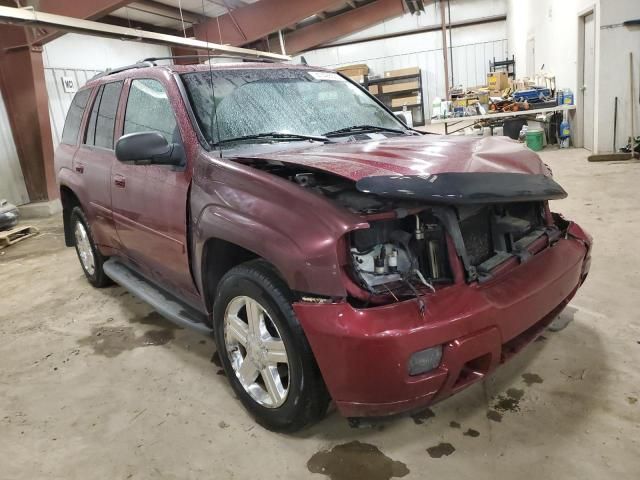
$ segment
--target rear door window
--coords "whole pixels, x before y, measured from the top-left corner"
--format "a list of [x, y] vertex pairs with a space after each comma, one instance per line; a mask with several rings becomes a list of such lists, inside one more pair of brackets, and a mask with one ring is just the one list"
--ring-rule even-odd
[[123, 83], [119, 81], [100, 86], [96, 96], [92, 108], [88, 124], [84, 144], [113, 150], [115, 121], [119, 98]]
[[123, 82], [113, 82], [105, 85], [102, 95], [96, 123], [95, 142], [95, 146], [109, 149], [113, 149], [114, 145], [114, 129], [117, 109]]
[[86, 89], [77, 92], [73, 99], [66, 117], [65, 123], [62, 134], [61, 143], [72, 145], [76, 145], [78, 139], [78, 135], [84, 112], [90, 95], [91, 89]]
[[180, 137], [174, 113], [163, 85], [158, 81], [151, 79], [137, 79], [132, 81], [128, 97], [127, 105], [124, 122], [124, 134], [152, 131], [161, 133], [169, 143], [180, 143]]

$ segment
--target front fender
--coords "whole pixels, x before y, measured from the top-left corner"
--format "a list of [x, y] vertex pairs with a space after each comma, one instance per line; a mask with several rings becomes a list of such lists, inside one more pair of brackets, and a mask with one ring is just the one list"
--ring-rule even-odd
[[[217, 205], [208, 205], [199, 216], [195, 233], [196, 238], [195, 249], [196, 265], [202, 265], [204, 246], [207, 240], [213, 238], [229, 242], [252, 252], [274, 265], [283, 276], [288, 285], [294, 290], [332, 296], [345, 296], [345, 291], [340, 280], [340, 270], [338, 262], [337, 251], [325, 253], [319, 252], [317, 257], [308, 257], [306, 252], [314, 249], [309, 246], [302, 246], [285, 232], [279, 231], [264, 223], [243, 213]], [[201, 269], [195, 269], [198, 284], [202, 286]], [[332, 242], [331, 238], [327, 237], [320, 242]]]
[[[272, 264], [282, 275], [290, 288], [297, 291], [335, 297], [346, 297], [345, 288], [341, 280], [341, 267], [338, 248], [342, 237], [349, 231], [368, 226], [360, 217], [340, 209], [323, 197], [277, 176], [233, 162], [203, 157], [196, 168], [191, 196], [191, 210], [194, 223], [193, 234], [193, 248], [196, 265], [202, 265], [204, 246], [207, 240], [213, 238], [230, 242], [256, 254]], [[202, 274], [199, 268], [193, 268], [197, 283], [202, 292]]]

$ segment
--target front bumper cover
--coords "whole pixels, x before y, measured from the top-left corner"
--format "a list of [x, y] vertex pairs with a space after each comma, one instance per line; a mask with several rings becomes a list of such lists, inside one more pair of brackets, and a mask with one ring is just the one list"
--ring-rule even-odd
[[[423, 297], [427, 306], [424, 318], [420, 315], [416, 300], [410, 300], [373, 308], [357, 309], [346, 302], [326, 304], [295, 303], [293, 307], [309, 341], [328, 388], [340, 412], [347, 417], [384, 416], [415, 410], [447, 397], [478, 381], [529, 343], [550, 323], [571, 299], [586, 277], [590, 261], [591, 238], [573, 223], [567, 236], [539, 253], [534, 258], [482, 284], [456, 284]], [[407, 369], [409, 358], [413, 353], [435, 345], [443, 345], [443, 355], [439, 368], [421, 375], [409, 377]]]

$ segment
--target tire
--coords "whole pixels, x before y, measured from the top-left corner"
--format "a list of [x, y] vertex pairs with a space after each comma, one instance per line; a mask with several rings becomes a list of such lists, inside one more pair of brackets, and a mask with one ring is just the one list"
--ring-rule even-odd
[[[214, 328], [216, 344], [222, 364], [232, 388], [245, 407], [261, 426], [275, 432], [295, 432], [320, 420], [326, 413], [330, 398], [308, 342], [291, 306], [292, 295], [285, 283], [265, 261], [255, 260], [235, 267], [225, 274], [218, 285], [214, 306]], [[255, 308], [261, 318], [259, 330], [252, 328], [248, 313], [250, 308]], [[287, 363], [275, 363], [274, 357], [282, 360], [282, 346]], [[243, 347], [238, 339], [244, 335], [247, 346]], [[240, 378], [245, 372], [250, 372], [244, 380], [244, 386]], [[235, 323], [227, 319], [227, 313], [231, 319], [235, 311]], [[274, 378], [275, 371], [275, 381], [267, 381], [269, 377]], [[255, 382], [248, 386], [255, 374]], [[231, 322], [242, 328], [231, 327]], [[249, 365], [246, 371], [239, 367]], [[260, 338], [256, 347], [256, 337]], [[274, 389], [275, 385], [283, 389]], [[245, 323], [244, 328], [239, 322]]]
[[[103, 265], [106, 258], [102, 256], [94, 241], [89, 224], [83, 211], [79, 206], [75, 206], [72, 211], [70, 217], [71, 228], [74, 244], [79, 261], [86, 277], [90, 284], [97, 288], [102, 288], [110, 285], [113, 283], [103, 270]], [[91, 257], [87, 256], [90, 251]]]

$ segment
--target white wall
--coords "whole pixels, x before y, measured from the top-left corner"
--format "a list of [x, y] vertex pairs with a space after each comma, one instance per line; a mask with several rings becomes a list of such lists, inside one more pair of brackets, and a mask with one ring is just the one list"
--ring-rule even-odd
[[171, 56], [170, 48], [165, 46], [147, 44], [134, 41], [124, 41], [70, 33], [62, 36], [46, 44], [44, 48], [44, 61], [45, 67], [85, 70], [103, 70], [131, 64], [148, 57]]
[[[518, 76], [525, 76], [528, 59], [527, 42], [533, 36], [535, 43], [535, 61], [536, 71], [540, 71], [544, 64], [544, 72], [555, 74], [559, 88], [571, 88], [575, 93], [577, 89], [578, 55], [578, 14], [592, 7], [597, 8], [597, 0], [508, 0], [507, 26], [509, 47], [509, 54], [515, 55]], [[596, 11], [596, 23], [599, 16]]]
[[5, 199], [16, 205], [21, 205], [29, 201], [19, 160], [16, 150], [4, 102], [2, 95], [0, 95], [0, 200]]
[[[640, 19], [640, 0], [508, 0], [508, 28], [509, 54], [515, 54], [520, 73], [527, 62], [527, 42], [530, 37], [535, 37], [535, 61], [538, 70], [545, 63], [545, 71], [555, 73], [559, 88], [570, 87], [579, 99], [580, 66], [579, 35], [580, 16], [591, 9], [595, 12], [596, 34], [595, 68], [596, 72], [594, 123], [594, 151], [599, 153], [613, 151], [614, 97], [619, 96], [617, 147], [624, 146], [630, 133], [630, 117], [631, 97], [629, 83], [629, 51], [634, 52], [634, 98], [636, 135], [640, 135], [640, 106], [638, 102], [640, 75], [640, 27], [631, 28], [616, 26], [626, 20]], [[581, 106], [578, 101], [577, 120], [581, 118]], [[579, 120], [576, 125], [580, 128]]]
[[[626, 145], [630, 134], [630, 117], [632, 101], [634, 107], [635, 129], [635, 136], [640, 136], [640, 27], [626, 27], [614, 26], [627, 20], [640, 19], [640, 0], [601, 0], [600, 45], [601, 56], [599, 76], [600, 94], [598, 104], [598, 120], [599, 126], [597, 138], [600, 152], [611, 151], [613, 147], [614, 98], [619, 96], [618, 111], [617, 148]], [[629, 77], [629, 52], [633, 52], [634, 58], [634, 94], [631, 100]]]
[[54, 149], [59, 143], [67, 111], [73, 97], [73, 93], [65, 93], [62, 87], [62, 77], [71, 77], [75, 79], [78, 88], [85, 84], [94, 75], [106, 69], [132, 64], [145, 58], [167, 56], [172, 55], [169, 47], [141, 43], [139, 42], [115, 40], [76, 34], [67, 34], [45, 45], [44, 52], [45, 75], [49, 100], [49, 107]]
[[[425, 112], [429, 117], [430, 103], [436, 97], [441, 97], [445, 95], [444, 66], [442, 50], [442, 35], [440, 31], [435, 31], [314, 50], [302, 54], [309, 64], [332, 68], [350, 64], [365, 63], [369, 66], [372, 75], [382, 75], [387, 70], [417, 66], [422, 69], [423, 79]], [[501, 21], [479, 25], [452, 29], [454, 82], [468, 87], [485, 84], [489, 60], [507, 56], [506, 22]], [[433, 2], [426, 5], [427, 11], [419, 16], [408, 14], [379, 24], [335, 41], [356, 40], [382, 34], [395, 33], [438, 24], [440, 20], [439, 10]], [[452, 0], [451, 5], [452, 22], [506, 14], [507, 5], [506, 0]]]

